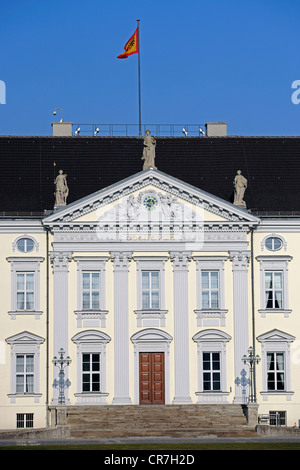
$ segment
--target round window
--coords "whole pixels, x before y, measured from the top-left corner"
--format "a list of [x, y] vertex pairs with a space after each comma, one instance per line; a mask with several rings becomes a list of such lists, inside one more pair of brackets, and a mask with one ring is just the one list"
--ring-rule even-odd
[[271, 251], [275, 251], [280, 250], [283, 244], [281, 239], [277, 237], [270, 237], [266, 239], [265, 244], [266, 248]]
[[27, 238], [23, 238], [17, 241], [17, 248], [19, 251], [24, 252], [24, 253], [33, 251], [34, 247], [34, 241], [31, 239]]

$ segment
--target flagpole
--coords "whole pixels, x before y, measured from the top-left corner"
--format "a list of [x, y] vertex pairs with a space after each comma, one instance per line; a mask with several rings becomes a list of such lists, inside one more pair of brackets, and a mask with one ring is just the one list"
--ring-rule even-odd
[[139, 101], [139, 136], [141, 137], [142, 133], [141, 135], [141, 89], [140, 70], [140, 43], [139, 24], [140, 20], [137, 20], [138, 36], [138, 83]]

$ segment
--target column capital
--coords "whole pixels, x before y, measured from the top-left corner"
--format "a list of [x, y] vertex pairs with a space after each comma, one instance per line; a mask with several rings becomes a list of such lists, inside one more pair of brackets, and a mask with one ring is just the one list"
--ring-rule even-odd
[[233, 270], [248, 270], [249, 260], [250, 262], [251, 252], [249, 251], [230, 251], [229, 253], [229, 257], [233, 264]]
[[190, 251], [174, 251], [170, 252], [170, 259], [173, 263], [173, 270], [176, 271], [184, 271], [188, 269], [188, 262], [191, 261], [192, 256], [192, 252]]
[[132, 258], [132, 252], [122, 251], [115, 251], [117, 252], [112, 252], [110, 253], [111, 261], [113, 261], [114, 265], [114, 270], [117, 271], [124, 271], [128, 270], [128, 265]]
[[68, 269], [68, 264], [72, 259], [72, 252], [58, 252], [54, 251], [50, 253], [50, 261], [52, 262], [54, 271], [55, 270], [59, 270], [64, 271]]

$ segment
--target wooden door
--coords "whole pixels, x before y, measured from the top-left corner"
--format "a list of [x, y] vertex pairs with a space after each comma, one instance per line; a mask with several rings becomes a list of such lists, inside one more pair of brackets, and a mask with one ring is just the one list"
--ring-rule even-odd
[[140, 404], [165, 404], [165, 388], [164, 365], [164, 353], [151, 352], [153, 353], [140, 353], [139, 360], [139, 369], [140, 383], [139, 387], [140, 393]]

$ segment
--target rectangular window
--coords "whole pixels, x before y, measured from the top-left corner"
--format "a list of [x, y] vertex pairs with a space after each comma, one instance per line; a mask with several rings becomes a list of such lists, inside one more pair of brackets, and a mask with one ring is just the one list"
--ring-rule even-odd
[[270, 391], [281, 391], [285, 390], [285, 374], [284, 353], [280, 352], [267, 352], [267, 389]]
[[17, 287], [16, 291], [17, 299], [17, 310], [34, 310], [34, 273], [17, 273]]
[[273, 309], [283, 309], [283, 291], [282, 272], [272, 271], [265, 271], [265, 307]]
[[159, 282], [159, 271], [142, 271], [142, 309], [160, 309], [159, 295], [160, 291]]
[[82, 392], [100, 392], [100, 353], [84, 353], [82, 356]]
[[24, 394], [29, 393], [34, 393], [34, 354], [29, 354], [27, 355], [16, 355], [16, 393]]
[[269, 424], [272, 426], [285, 426], [286, 424], [286, 412], [284, 411], [270, 411], [269, 414]]
[[203, 352], [203, 391], [221, 391], [221, 381], [220, 358], [220, 352]]
[[100, 272], [82, 272], [82, 308], [85, 310], [100, 309]]
[[219, 309], [219, 271], [201, 271], [201, 282], [202, 304], [202, 309]]
[[17, 428], [33, 428], [33, 413], [17, 413]]

